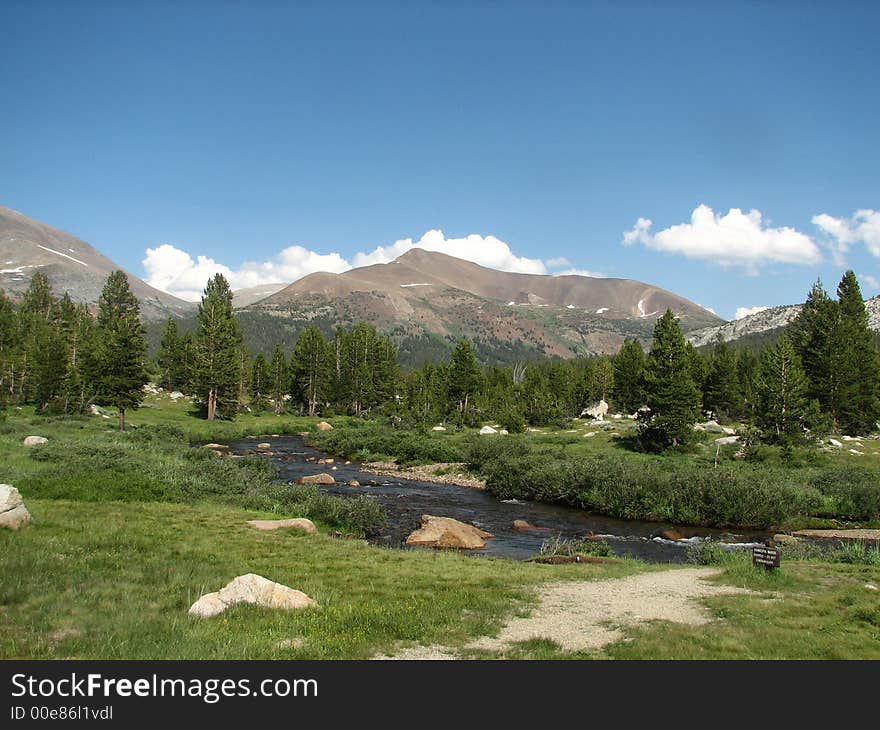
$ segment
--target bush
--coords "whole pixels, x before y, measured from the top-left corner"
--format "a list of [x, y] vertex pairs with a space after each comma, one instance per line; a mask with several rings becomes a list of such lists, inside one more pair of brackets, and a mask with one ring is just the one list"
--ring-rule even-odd
[[835, 513], [848, 519], [870, 521], [880, 517], [880, 476], [874, 471], [858, 466], [848, 466], [827, 470], [812, 481], [812, 486], [820, 492], [833, 498], [835, 502]]
[[141, 427], [129, 434], [114, 434], [110, 440], [82, 443], [54, 440], [30, 451], [29, 457], [46, 465], [40, 472], [21, 481], [20, 487], [25, 496], [46, 499], [69, 499], [87, 502], [121, 501], [128, 502], [168, 502], [193, 503], [204, 500], [216, 501], [244, 508], [307, 517], [362, 535], [373, 533], [385, 523], [385, 511], [366, 497], [350, 498], [327, 495], [313, 487], [291, 486], [276, 482], [276, 471], [268, 460], [255, 456], [240, 458], [218, 458], [209, 450], [181, 444], [184, 435], [172, 427]]
[[612, 556], [613, 552], [607, 542], [601, 539], [565, 538], [557, 536], [543, 541], [540, 550], [540, 555], [545, 556], [597, 556], [601, 557]]
[[445, 436], [418, 431], [398, 431], [373, 423], [361, 423], [346, 428], [312, 434], [309, 440], [316, 447], [335, 455], [360, 461], [371, 461], [395, 459], [402, 464], [450, 462], [458, 462], [463, 460], [463, 453], [457, 443]]
[[880, 546], [871, 547], [866, 542], [849, 542], [832, 551], [829, 558], [833, 562], [876, 566], [880, 566]]
[[716, 468], [681, 457], [651, 457], [633, 454], [605, 453], [570, 457], [563, 452], [536, 449], [521, 439], [472, 440], [468, 443], [466, 458], [469, 467], [483, 476], [490, 491], [501, 499], [515, 498], [566, 504], [619, 518], [715, 526], [766, 527], [779, 524], [789, 518], [812, 514], [822, 506], [822, 499], [817, 490], [797, 484], [787, 469], [758, 467], [737, 463], [722, 464]]

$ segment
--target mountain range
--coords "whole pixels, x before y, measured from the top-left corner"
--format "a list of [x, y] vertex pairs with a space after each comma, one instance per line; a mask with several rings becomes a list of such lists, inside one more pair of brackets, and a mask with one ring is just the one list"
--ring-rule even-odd
[[[366, 320], [395, 339], [405, 365], [445, 358], [457, 337], [471, 338], [479, 358], [485, 362], [507, 363], [547, 356], [560, 358], [615, 352], [626, 337], [635, 337], [648, 345], [656, 318], [669, 307], [676, 314], [688, 340], [698, 347], [710, 345], [719, 334], [728, 342], [780, 331], [797, 315], [801, 305], [774, 307], [729, 323], [674, 292], [635, 280], [571, 275], [533, 275], [499, 271], [436, 252], [415, 247], [392, 262], [353, 269], [337, 274], [318, 271], [290, 284], [276, 282], [234, 292], [234, 301], [247, 345], [255, 352], [269, 352], [277, 342], [289, 351], [301, 331], [314, 323], [330, 336], [336, 327]], [[12, 209], [0, 206], [0, 287], [16, 299], [26, 290], [34, 270], [44, 270], [57, 293], [68, 292], [74, 300], [95, 304], [109, 272], [121, 268], [89, 244], [68, 233], [32, 219]], [[183, 332], [193, 327], [197, 305], [156, 289], [129, 272], [130, 286], [140, 302], [149, 337], [155, 346], [162, 323], [169, 317], [178, 318]], [[871, 327], [880, 331], [880, 296], [866, 301]]]
[[393, 335], [403, 353], [412, 352], [413, 360], [422, 360], [414, 350], [421, 349], [427, 359], [431, 351], [447, 349], [460, 336], [471, 338], [483, 360], [501, 362], [541, 356], [567, 357], [616, 351], [626, 337], [650, 338], [655, 319], [669, 307], [677, 314], [685, 331], [723, 323], [722, 319], [687, 299], [653, 285], [627, 279], [600, 278], [575, 275], [536, 275], [498, 271], [440, 253], [414, 248], [391, 262], [353, 269], [339, 274], [322, 272], [310, 274], [274, 294], [242, 309], [252, 316], [270, 316], [285, 322], [288, 327], [305, 326], [312, 322], [350, 324], [362, 319]]
[[[95, 304], [110, 273], [121, 268], [90, 245], [68, 233], [36, 221], [12, 209], [0, 205], [0, 288], [14, 297], [20, 296], [28, 288], [32, 274], [38, 269], [46, 273], [57, 295], [68, 292], [75, 301]], [[127, 272], [131, 289], [140, 301], [144, 321], [163, 320], [170, 316], [181, 318], [194, 314], [196, 306], [152, 287], [139, 278]]]

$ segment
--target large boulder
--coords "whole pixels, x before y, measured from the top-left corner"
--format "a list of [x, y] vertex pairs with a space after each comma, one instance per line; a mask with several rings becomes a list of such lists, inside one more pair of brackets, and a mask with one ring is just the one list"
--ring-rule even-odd
[[496, 429], [490, 426], [486, 425], [481, 428], [479, 432], [480, 435], [488, 435], [497, 434], [498, 432]]
[[18, 490], [13, 486], [5, 484], [0, 484], [0, 527], [16, 530], [31, 521], [31, 517]]
[[608, 403], [601, 398], [597, 403], [583, 410], [580, 417], [583, 418], [590, 417], [596, 420], [602, 421], [608, 412], [609, 408]]
[[302, 476], [297, 481], [298, 484], [306, 484], [329, 485], [335, 484], [335, 478], [331, 475], [324, 473]]
[[23, 444], [27, 447], [31, 447], [44, 444], [48, 442], [47, 438], [40, 436], [29, 436], [24, 439]]
[[406, 545], [419, 546], [427, 546], [439, 548], [472, 549], [484, 548], [486, 540], [494, 536], [474, 526], [451, 518], [427, 515], [422, 515], [420, 528], [412, 533], [406, 540]]
[[252, 573], [236, 577], [219, 591], [203, 595], [189, 608], [189, 614], [205, 618], [216, 616], [238, 603], [247, 603], [267, 608], [289, 610], [318, 607], [317, 603], [303, 592], [291, 588]]
[[317, 528], [311, 520], [304, 518], [289, 518], [291, 519], [268, 520], [251, 520], [246, 523], [260, 531], [272, 531], [286, 528], [300, 530], [309, 534], [313, 534], [317, 532]]
[[694, 425], [693, 430], [710, 433], [716, 433], [728, 435], [733, 435], [737, 432], [732, 428], [723, 426], [714, 420], [710, 420], [703, 423], [698, 423]]
[[316, 424], [316, 428], [321, 431], [325, 431], [332, 430], [333, 426], [325, 421], [322, 421]]
[[718, 445], [728, 445], [736, 443], [739, 441], [739, 436], [733, 435], [716, 438], [713, 442]]

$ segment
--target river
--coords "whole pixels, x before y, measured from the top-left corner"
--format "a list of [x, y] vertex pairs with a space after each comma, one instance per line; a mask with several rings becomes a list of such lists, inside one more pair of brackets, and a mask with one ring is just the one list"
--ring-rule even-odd
[[[617, 556], [628, 556], [650, 562], [682, 563], [687, 561], [687, 547], [710, 539], [731, 549], [746, 548], [762, 542], [769, 534], [755, 531], [735, 531], [609, 518], [570, 507], [521, 501], [499, 501], [483, 490], [375, 475], [360, 470], [359, 465], [336, 460], [334, 464], [317, 464], [315, 460], [330, 457], [304, 444], [302, 438], [294, 436], [263, 436], [229, 443], [233, 454], [254, 453], [258, 442], [270, 443], [271, 447], [263, 457], [269, 459], [278, 471], [278, 480], [288, 483], [308, 474], [327, 473], [336, 478], [336, 486], [320, 486], [321, 491], [345, 497], [363, 496], [376, 501], [385, 508], [388, 518], [385, 528], [371, 542], [402, 548], [407, 536], [419, 527], [421, 515], [426, 514], [453, 518], [476, 526], [494, 535], [483, 549], [472, 554], [523, 560], [538, 554], [543, 541], [550, 537], [602, 536]], [[674, 528], [685, 539], [674, 541], [655, 537], [660, 530]], [[513, 520], [525, 520], [538, 529], [523, 532], [513, 527]], [[358, 488], [345, 486], [349, 480], [357, 480], [362, 486]]]

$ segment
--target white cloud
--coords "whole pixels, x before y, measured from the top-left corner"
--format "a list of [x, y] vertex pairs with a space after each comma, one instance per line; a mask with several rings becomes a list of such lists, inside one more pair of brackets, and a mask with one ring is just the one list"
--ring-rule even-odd
[[868, 274], [859, 274], [858, 277], [861, 281], [868, 285], [871, 290], [876, 291], [880, 290], [880, 281], [878, 278]]
[[752, 307], [738, 307], [736, 310], [734, 319], [738, 320], [743, 318], [769, 309], [771, 307], [765, 306], [754, 306]]
[[570, 267], [571, 263], [567, 258], [563, 257], [558, 257], [556, 258], [549, 259], [546, 261], [546, 265], [551, 268]]
[[689, 258], [708, 260], [727, 266], [743, 266], [755, 273], [758, 264], [771, 262], [810, 264], [819, 262], [822, 258], [820, 250], [810, 237], [789, 227], [773, 227], [765, 226], [761, 212], [754, 209], [746, 213], [737, 208], [731, 208], [726, 215], [717, 214], [707, 205], [699, 205], [692, 213], [690, 222], [672, 226], [655, 233], [651, 232], [652, 223], [650, 219], [640, 218], [631, 230], [623, 234], [622, 245], [629, 246], [638, 243], [663, 252], [682, 254]]
[[851, 218], [836, 218], [825, 213], [814, 216], [811, 221], [824, 232], [830, 240], [836, 263], [844, 265], [843, 258], [853, 244], [863, 243], [872, 255], [880, 257], [880, 212], [870, 209], [862, 209], [855, 212]]
[[[402, 239], [385, 246], [377, 246], [373, 251], [356, 253], [350, 261], [337, 253], [321, 254], [300, 246], [288, 247], [272, 258], [262, 262], [246, 262], [234, 269], [206, 256], [193, 257], [187, 252], [170, 244], [164, 244], [147, 250], [143, 263], [147, 282], [154, 287], [190, 301], [199, 301], [208, 278], [219, 272], [227, 278], [233, 290], [280, 282], [292, 282], [318, 270], [339, 273], [352, 268], [390, 262], [414, 248], [443, 253], [474, 262], [486, 267], [504, 271], [534, 274], [547, 274], [559, 266], [572, 266], [564, 257], [546, 260], [517, 256], [507, 243], [495, 237], [472, 234], [462, 238], [447, 238], [441, 230], [429, 230], [418, 240]], [[576, 275], [599, 277], [603, 274], [580, 269], [569, 268], [563, 271], [553, 271], [554, 275]]]
[[246, 262], [236, 271], [205, 256], [197, 256], [195, 262], [188, 253], [169, 244], [163, 244], [154, 249], [147, 249], [145, 258], [142, 262], [147, 275], [146, 280], [151, 286], [189, 301], [196, 301], [200, 299], [208, 279], [219, 272], [226, 278], [233, 290], [280, 282], [290, 282], [317, 271], [342, 272], [352, 267], [337, 253], [322, 255], [299, 246], [294, 246], [284, 249], [275, 258], [262, 262]]
[[[594, 278], [605, 278], [604, 274], [600, 272], [595, 272], [583, 269], [569, 268], [568, 269], [552, 272], [552, 276], [566, 276], [573, 275]], [[550, 263], [548, 260], [548, 266]]]
[[441, 253], [471, 261], [483, 266], [504, 271], [535, 274], [547, 274], [547, 265], [541, 260], [517, 256], [513, 253], [508, 244], [493, 236], [483, 236], [472, 234], [462, 238], [446, 238], [441, 230], [434, 229], [427, 232], [417, 242], [410, 239], [401, 239], [388, 246], [380, 246], [368, 253], [357, 253], [353, 259], [353, 266], [358, 267], [379, 263], [388, 263], [414, 247]]

